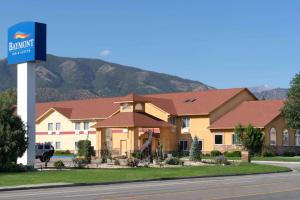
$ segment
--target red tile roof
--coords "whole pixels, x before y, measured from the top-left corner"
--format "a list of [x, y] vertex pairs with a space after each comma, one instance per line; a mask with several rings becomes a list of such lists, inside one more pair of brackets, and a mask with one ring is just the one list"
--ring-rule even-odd
[[92, 126], [96, 128], [107, 127], [130, 127], [149, 128], [171, 127], [172, 127], [172, 125], [164, 121], [154, 118], [149, 115], [140, 113], [132, 112], [121, 112], [109, 118], [99, 122], [96, 125]]
[[114, 113], [119, 110], [119, 105], [114, 103], [115, 102], [117, 98], [97, 98], [95, 99], [77, 100], [65, 101], [53, 102], [41, 103], [37, 103], [36, 106], [36, 118], [40, 117], [42, 115], [51, 108], [55, 108], [56, 110], [60, 112], [65, 113], [65, 111], [62, 111], [62, 108], [65, 108], [69, 109], [69, 114], [70, 112], [69, 118], [72, 119], [97, 119], [106, 118], [110, 116]]
[[[232, 98], [236, 95], [245, 90], [248, 91], [247, 89], [243, 88], [235, 88], [233, 89], [227, 89], [213, 90], [193, 92], [176, 93], [156, 94], [146, 95], [146, 97], [152, 97], [157, 99], [155, 100], [151, 99], [151, 102], [164, 110], [170, 114], [179, 115], [183, 116], [184, 115], [207, 115]], [[249, 92], [251, 95], [253, 94]]]
[[[228, 101], [236, 95], [245, 90], [249, 90], [242, 88], [238, 88], [236, 89], [228, 89], [214, 90], [190, 92], [155, 94], [140, 96], [141, 95], [130, 94], [124, 97], [102, 98], [79, 100], [66, 101], [42, 103], [38, 103], [36, 106], [36, 117], [39, 117], [51, 108], [69, 108], [67, 116], [71, 119], [100, 119], [107, 118], [117, 111], [119, 110], [119, 105], [114, 102], [135, 101], [149, 102], [155, 105], [161, 109], [172, 115], [207, 115], [223, 104]], [[67, 111], [62, 111], [60, 112], [64, 113]]]
[[233, 129], [236, 125], [241, 124], [244, 126], [248, 125], [250, 122], [254, 127], [262, 128], [269, 124], [273, 120], [280, 115], [280, 110], [284, 104], [284, 100], [267, 100], [263, 101], [248, 101], [244, 102], [231, 111], [226, 114], [216, 121], [210, 126], [210, 129]]

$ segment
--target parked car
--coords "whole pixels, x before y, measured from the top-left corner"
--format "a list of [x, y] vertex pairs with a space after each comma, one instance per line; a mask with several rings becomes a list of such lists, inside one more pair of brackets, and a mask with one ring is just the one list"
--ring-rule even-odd
[[51, 143], [37, 143], [35, 146], [36, 159], [40, 159], [41, 162], [49, 162], [51, 158], [54, 154], [55, 151], [53, 145], [52, 147]]

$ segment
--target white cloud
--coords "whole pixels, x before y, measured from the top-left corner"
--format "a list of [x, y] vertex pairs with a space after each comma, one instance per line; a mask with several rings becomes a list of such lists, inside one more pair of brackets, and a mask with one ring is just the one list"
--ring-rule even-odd
[[101, 51], [100, 54], [101, 57], [106, 57], [111, 55], [112, 54], [111, 50], [107, 49], [105, 49]]

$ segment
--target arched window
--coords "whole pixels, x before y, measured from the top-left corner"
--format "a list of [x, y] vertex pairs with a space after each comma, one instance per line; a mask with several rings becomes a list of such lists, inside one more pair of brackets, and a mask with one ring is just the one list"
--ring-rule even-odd
[[296, 132], [295, 137], [295, 144], [296, 146], [300, 146], [300, 130], [299, 128]]
[[289, 146], [289, 133], [287, 129], [286, 128], [283, 132], [283, 146]]
[[272, 146], [276, 146], [276, 129], [275, 128], [271, 128], [270, 131], [270, 145]]

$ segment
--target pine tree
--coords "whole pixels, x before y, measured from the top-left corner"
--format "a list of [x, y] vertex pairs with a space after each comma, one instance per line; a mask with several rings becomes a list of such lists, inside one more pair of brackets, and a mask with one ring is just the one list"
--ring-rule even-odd
[[195, 137], [193, 141], [191, 146], [189, 160], [194, 161], [201, 161], [202, 155], [199, 143], [199, 141], [197, 137]]
[[282, 108], [282, 113], [288, 126], [291, 128], [296, 129], [300, 129], [300, 73], [298, 74], [296, 74], [296, 75], [291, 82], [291, 86], [288, 93], [288, 98], [283, 109]]

